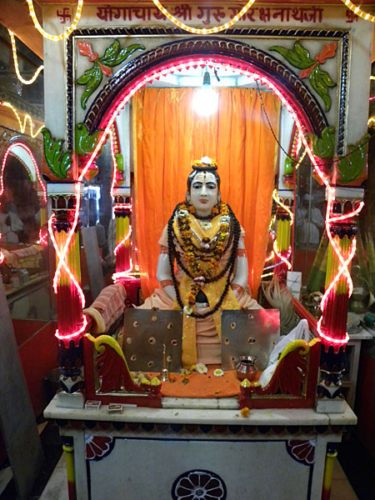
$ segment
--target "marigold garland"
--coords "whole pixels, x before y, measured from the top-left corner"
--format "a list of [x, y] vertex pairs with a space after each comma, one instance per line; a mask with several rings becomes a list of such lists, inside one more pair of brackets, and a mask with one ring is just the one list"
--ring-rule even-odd
[[[215, 238], [203, 238], [202, 243], [207, 244], [207, 248], [198, 249], [192, 240], [192, 232], [190, 226], [190, 215], [189, 206], [182, 202], [175, 209], [168, 223], [168, 240], [169, 256], [172, 273], [172, 278], [176, 294], [176, 298], [179, 305], [189, 315], [196, 318], [205, 318], [218, 311], [228, 291], [230, 284], [230, 277], [233, 273], [237, 249], [241, 231], [240, 225], [229, 206], [224, 203], [220, 204], [221, 223]], [[205, 283], [215, 282], [227, 274], [226, 285], [216, 305], [206, 313], [198, 314], [193, 312], [192, 308], [195, 304], [197, 295]], [[173, 259], [175, 255], [179, 266], [193, 281], [186, 307], [182, 302], [174, 272]], [[177, 217], [181, 237], [183, 241], [182, 248], [188, 263], [186, 268], [181, 261], [175, 247], [173, 223]], [[230, 257], [224, 269], [220, 269], [219, 262], [231, 240], [233, 236], [233, 244]], [[205, 269], [195, 264], [198, 260], [209, 263]], [[214, 273], [215, 268], [218, 272]]]
[[[213, 239], [205, 238], [202, 241], [203, 247], [197, 248], [193, 240], [193, 233], [191, 227], [191, 214], [187, 205], [182, 203], [177, 215], [178, 225], [182, 241], [182, 246], [188, 266], [190, 272], [194, 279], [194, 283], [191, 288], [191, 292], [189, 296], [189, 304], [194, 306], [196, 297], [205, 281], [213, 276], [226, 247], [229, 236], [229, 211], [226, 203], [221, 203], [219, 213], [221, 217], [219, 230]], [[200, 262], [205, 262], [207, 266], [202, 266]]]

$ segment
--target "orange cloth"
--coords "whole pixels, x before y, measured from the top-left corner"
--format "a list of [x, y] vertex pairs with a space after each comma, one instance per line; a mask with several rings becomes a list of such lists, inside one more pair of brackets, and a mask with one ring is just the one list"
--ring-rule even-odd
[[[237, 378], [235, 370], [226, 371], [223, 376], [219, 377], [213, 375], [215, 367], [209, 367], [207, 374], [200, 374], [195, 372], [191, 375], [187, 376], [177, 373], [169, 374], [175, 382], [162, 382], [161, 395], [168, 397], [195, 398], [210, 398], [229, 397], [238, 395], [240, 391], [240, 382]], [[261, 372], [256, 373], [255, 381], [259, 379]], [[184, 379], [189, 380], [185, 385]]]
[[[193, 111], [191, 103], [195, 90], [191, 88], [171, 89], [143, 89], [133, 97], [133, 123], [135, 180], [136, 228], [143, 296], [148, 297], [157, 286], [156, 273], [159, 250], [156, 241], [177, 203], [185, 199], [186, 180], [191, 171], [191, 162], [206, 155], [218, 161], [222, 197], [231, 207], [246, 231], [245, 243], [249, 262], [249, 285], [256, 297], [263, 268], [268, 236], [268, 227], [271, 215], [272, 195], [278, 147], [266, 120], [257, 91], [253, 89], [219, 89], [219, 111], [209, 117], [200, 117]], [[278, 137], [280, 109], [280, 103], [277, 97], [267, 92], [262, 92], [262, 98], [274, 132]]]

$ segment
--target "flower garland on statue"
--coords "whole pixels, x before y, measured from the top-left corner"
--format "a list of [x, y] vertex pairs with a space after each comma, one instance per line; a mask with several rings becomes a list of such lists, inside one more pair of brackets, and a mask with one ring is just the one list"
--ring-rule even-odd
[[[236, 255], [241, 231], [241, 227], [230, 207], [225, 203], [221, 202], [219, 206], [212, 209], [212, 218], [220, 214], [220, 224], [217, 232], [212, 239], [206, 237], [202, 239], [193, 231], [191, 226], [196, 208], [184, 202], [177, 205], [168, 223], [168, 246], [171, 271], [178, 304], [188, 315], [197, 318], [205, 318], [217, 312], [222, 304], [230, 286], [230, 279], [234, 269]], [[205, 314], [195, 314], [191, 308], [195, 305], [197, 296], [205, 284], [212, 283], [222, 278], [227, 273], [226, 285], [216, 305]], [[177, 263], [187, 276], [193, 280], [188, 299], [188, 305], [183, 305], [174, 271], [173, 259], [175, 255]], [[184, 254], [187, 263], [186, 267], [182, 262], [175, 244], [176, 235], [172, 226], [176, 217], [182, 243], [180, 247]], [[233, 243], [231, 254], [225, 267], [220, 271], [219, 263], [233, 238]], [[201, 243], [199, 248], [194, 242], [194, 236]], [[202, 266], [203, 261], [206, 265]]]

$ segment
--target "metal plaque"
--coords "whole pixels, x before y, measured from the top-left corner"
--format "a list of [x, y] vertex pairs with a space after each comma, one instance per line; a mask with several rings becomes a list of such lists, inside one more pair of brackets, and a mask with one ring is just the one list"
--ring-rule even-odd
[[131, 371], [144, 371], [149, 372], [160, 371], [163, 367], [163, 343], [166, 347], [166, 368], [171, 372], [179, 372], [181, 368], [182, 330], [182, 311], [134, 309], [126, 308], [124, 316], [124, 328], [123, 351]]
[[246, 311], [236, 310], [228, 310], [222, 311], [221, 318], [222, 328], [222, 366], [223, 370], [234, 370], [240, 356], [250, 355], [257, 357], [256, 364], [258, 370], [263, 370], [267, 367], [270, 352], [280, 339], [280, 326], [279, 311], [274, 309], [259, 309]]

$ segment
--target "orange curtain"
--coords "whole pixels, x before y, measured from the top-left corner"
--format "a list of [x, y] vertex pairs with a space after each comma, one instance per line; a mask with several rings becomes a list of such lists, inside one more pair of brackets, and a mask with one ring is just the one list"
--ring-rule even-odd
[[[143, 89], [133, 98], [133, 127], [137, 241], [139, 252], [139, 263], [142, 276], [142, 290], [144, 297], [149, 296], [158, 285], [156, 278], [156, 270], [159, 251], [158, 240], [176, 204], [185, 199], [186, 183], [193, 160], [208, 156], [216, 160], [221, 181], [221, 199], [229, 204], [246, 232], [245, 242], [249, 263], [249, 283], [252, 293], [256, 297], [264, 262], [268, 238], [268, 228], [270, 220], [278, 147], [263, 112], [258, 92], [253, 89], [219, 89], [219, 108], [216, 114], [203, 118], [197, 115], [192, 108], [192, 99], [196, 89], [189, 88]], [[262, 92], [262, 99], [273, 130], [277, 138], [279, 134], [280, 102], [272, 93]]]

